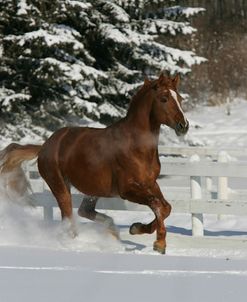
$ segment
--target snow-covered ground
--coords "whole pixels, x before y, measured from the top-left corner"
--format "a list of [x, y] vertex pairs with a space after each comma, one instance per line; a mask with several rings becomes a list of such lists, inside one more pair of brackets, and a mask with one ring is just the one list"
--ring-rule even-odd
[[[135, 221], [150, 221], [152, 214], [146, 213], [121, 211], [116, 213], [111, 212], [120, 229], [121, 235], [121, 242], [117, 241], [100, 226], [83, 220], [77, 221], [79, 236], [73, 239], [66, 235], [66, 225], [59, 222], [48, 223], [41, 220], [38, 210], [25, 208], [2, 202], [0, 208], [0, 217], [1, 221], [0, 234], [0, 301], [6, 302], [33, 301], [111, 301], [148, 301], [158, 299], [173, 301], [245, 301], [245, 286], [247, 278], [247, 250], [233, 246], [225, 248], [218, 246], [200, 247], [193, 244], [185, 245], [181, 242], [174, 242], [173, 234], [177, 235], [176, 240], [182, 239], [181, 234], [190, 236], [190, 217], [186, 215], [173, 215], [167, 220], [168, 232], [168, 242], [167, 255], [160, 255], [152, 251], [153, 235], [131, 236], [127, 234], [128, 226]], [[219, 236], [223, 234], [227, 236], [237, 235], [246, 238], [247, 234], [247, 222], [242, 218], [238, 223], [236, 217], [232, 217], [228, 220], [217, 223], [215, 217], [208, 216], [205, 222], [207, 232]]]
[[[103, 227], [78, 218], [77, 225], [79, 236], [72, 240], [66, 233], [67, 224], [57, 221], [48, 223], [41, 220], [41, 209], [32, 209], [7, 202], [0, 197], [0, 302], [63, 301], [135, 301], [151, 301], [156, 300], [176, 302], [183, 301], [226, 301], [246, 301], [247, 261], [247, 217], [230, 216], [219, 222], [213, 214], [204, 216], [205, 234], [211, 238], [206, 244], [198, 244], [198, 241], [191, 240], [191, 219], [189, 215], [181, 214], [173, 214], [167, 219], [168, 239], [167, 255], [159, 255], [152, 250], [154, 235], [132, 236], [128, 234], [128, 228], [131, 223], [139, 221], [148, 222], [154, 217], [148, 212], [109, 211], [120, 229], [121, 241], [114, 239]], [[183, 143], [189, 140], [193, 144], [201, 144], [223, 148], [247, 148], [247, 101], [239, 100], [232, 105], [231, 115], [227, 117], [224, 107], [199, 108], [187, 114], [191, 124], [191, 131]], [[242, 238], [242, 242], [233, 243], [233, 238]], [[231, 239], [231, 245], [226, 244], [227, 239]]]
[[247, 261], [206, 258], [163, 256], [156, 256], [87, 252], [81, 253], [49, 250], [2, 247], [0, 251], [0, 298], [2, 302], [25, 301], [59, 301], [63, 302], [74, 301], [107, 301], [111, 302], [142, 301], [169, 301], [173, 302], [184, 301], [200, 302], [213, 301], [235, 301], [242, 302], [246, 301]]
[[191, 120], [191, 128], [188, 136], [201, 142], [205, 145], [214, 147], [225, 148], [240, 148], [247, 147], [247, 128], [246, 124], [247, 118], [247, 101], [242, 99], [236, 99], [230, 106], [230, 115], [226, 115], [227, 111], [226, 105], [222, 105], [218, 107], [199, 107], [191, 112], [187, 114], [189, 120]]

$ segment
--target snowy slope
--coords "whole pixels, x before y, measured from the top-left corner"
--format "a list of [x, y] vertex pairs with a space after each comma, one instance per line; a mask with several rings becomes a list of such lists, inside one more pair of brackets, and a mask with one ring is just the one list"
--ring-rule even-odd
[[191, 128], [188, 135], [189, 138], [194, 139], [200, 141], [204, 144], [209, 146], [223, 148], [236, 148], [247, 147], [247, 128], [246, 124], [247, 118], [247, 101], [242, 99], [236, 99], [230, 106], [231, 114], [227, 116], [227, 110], [226, 105], [222, 105], [218, 107], [199, 107], [187, 114], [188, 118], [191, 122]]

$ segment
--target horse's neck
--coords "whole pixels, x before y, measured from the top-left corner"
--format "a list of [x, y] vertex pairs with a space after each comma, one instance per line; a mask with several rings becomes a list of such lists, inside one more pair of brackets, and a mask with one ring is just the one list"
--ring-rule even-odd
[[139, 91], [132, 101], [129, 108], [126, 118], [126, 120], [129, 124], [136, 135], [140, 137], [144, 142], [148, 139], [152, 141], [152, 144], [149, 145], [157, 149], [160, 129], [160, 125], [153, 123], [151, 118], [151, 114], [153, 102], [150, 91], [143, 90]]

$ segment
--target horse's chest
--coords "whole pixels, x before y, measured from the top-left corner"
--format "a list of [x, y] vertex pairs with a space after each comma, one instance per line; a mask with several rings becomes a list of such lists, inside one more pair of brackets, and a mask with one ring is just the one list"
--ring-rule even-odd
[[150, 182], [151, 181], [155, 181], [159, 175], [160, 171], [160, 166], [158, 162], [154, 161], [150, 163], [147, 163], [144, 167], [143, 171], [142, 172], [142, 177], [146, 179], [146, 180]]
[[131, 179], [134, 181], [144, 183], [148, 183], [156, 181], [157, 178], [160, 172], [160, 164], [158, 160], [155, 156], [150, 158], [138, 156], [130, 159], [123, 160], [121, 166], [121, 176], [124, 176], [125, 179]]

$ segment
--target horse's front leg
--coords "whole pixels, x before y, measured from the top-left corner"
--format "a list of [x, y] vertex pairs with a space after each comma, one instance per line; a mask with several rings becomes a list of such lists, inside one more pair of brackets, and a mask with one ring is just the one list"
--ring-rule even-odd
[[155, 215], [157, 223], [157, 236], [156, 240], [153, 245], [153, 249], [163, 254], [166, 252], [166, 233], [167, 233], [164, 221], [170, 214], [172, 209], [170, 204], [166, 201], [157, 184], [157, 188], [158, 187], [156, 192], [158, 193], [159, 197], [154, 198], [153, 202], [150, 205], [150, 207], [153, 211]]
[[134, 183], [124, 194], [124, 198], [130, 201], [141, 204], [149, 206], [154, 213], [155, 219], [150, 223], [146, 225], [141, 223], [134, 223], [130, 228], [130, 233], [135, 234], [152, 233], [156, 228], [157, 236], [156, 240], [154, 243], [153, 248], [162, 254], [165, 253], [166, 247], [166, 229], [164, 221], [169, 215], [171, 211], [171, 206], [165, 199], [157, 183], [152, 187], [147, 187], [138, 183]]

